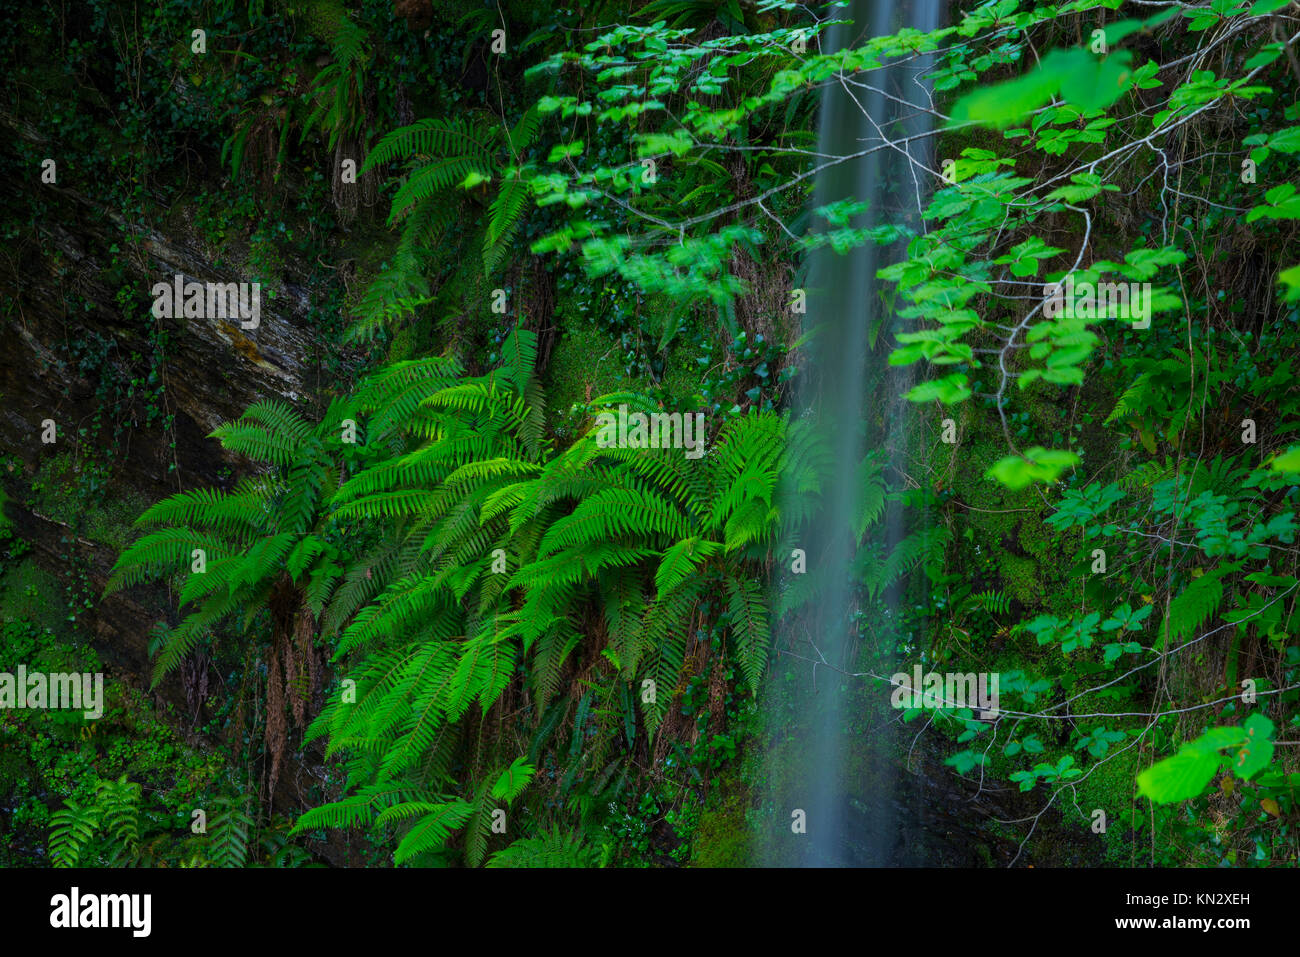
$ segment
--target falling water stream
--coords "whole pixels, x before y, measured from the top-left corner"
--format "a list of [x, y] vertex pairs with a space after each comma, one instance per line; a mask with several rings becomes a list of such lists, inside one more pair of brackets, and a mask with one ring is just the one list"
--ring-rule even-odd
[[[769, 757], [768, 781], [774, 838], [759, 844], [762, 863], [810, 866], [881, 866], [897, 864], [900, 828], [890, 735], [897, 722], [881, 721], [864, 734], [848, 709], [866, 679], [846, 677], [864, 660], [887, 667], [897, 648], [898, 594], [888, 591], [869, 604], [860, 596], [852, 570], [862, 483], [859, 466], [869, 450], [898, 465], [906, 447], [906, 382], [885, 364], [896, 320], [883, 307], [875, 275], [883, 264], [881, 248], [867, 242], [841, 255], [826, 245], [809, 255], [805, 332], [811, 335], [792, 408], [818, 431], [830, 458], [824, 473], [823, 506], [798, 544], [807, 553], [807, 575], [818, 576], [815, 611], [777, 633], [777, 646], [793, 653], [778, 661], [769, 691], [785, 724]], [[917, 226], [931, 177], [929, 88], [921, 78], [932, 66], [925, 56], [831, 79], [821, 95], [818, 159], [864, 154], [825, 166], [817, 173], [814, 208], [849, 199], [869, 204], [849, 225], [859, 229], [890, 223]], [[847, 12], [837, 11], [824, 50], [849, 49], [907, 26], [926, 32], [938, 27], [941, 0], [851, 0]], [[882, 520], [885, 553], [903, 538], [903, 515], [898, 502], [890, 502]], [[866, 691], [888, 697], [887, 689], [873, 683]]]

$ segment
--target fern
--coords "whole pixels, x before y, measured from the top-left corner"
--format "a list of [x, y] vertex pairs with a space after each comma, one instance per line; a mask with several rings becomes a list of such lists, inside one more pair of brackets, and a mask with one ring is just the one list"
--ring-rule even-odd
[[760, 678], [766, 665], [770, 636], [765, 605], [758, 584], [752, 580], [742, 579], [733, 579], [727, 583], [731, 592], [728, 610], [732, 619], [738, 641], [738, 656], [748, 684], [753, 692], [757, 693]]
[[991, 615], [1007, 615], [1010, 610], [1010, 601], [1004, 593], [994, 590], [971, 595], [970, 600]]
[[690, 536], [675, 543], [663, 552], [663, 556], [655, 575], [655, 584], [659, 600], [682, 584], [688, 575], [697, 574], [699, 565], [718, 551], [718, 543], [695, 536]]
[[529, 183], [516, 171], [510, 171], [490, 206], [483, 248], [483, 260], [485, 272], [490, 275], [499, 268], [509, 252], [511, 241], [520, 227], [525, 209], [531, 201], [532, 192]]
[[[489, 160], [492, 146], [492, 135], [477, 116], [471, 119], [425, 119], [393, 131], [383, 136], [364, 161], [361, 171], [366, 172], [378, 165], [424, 157], [464, 157], [475, 162], [478, 167], [486, 171], [490, 164]], [[448, 180], [444, 186], [457, 186], [461, 180]]]
[[395, 852], [395, 862], [400, 865], [425, 852], [442, 847], [453, 831], [464, 825], [474, 809], [473, 805], [459, 799], [444, 803], [421, 805], [423, 813], [410, 827], [400, 841]]
[[213, 802], [215, 813], [209, 818], [208, 857], [213, 866], [224, 868], [241, 868], [247, 865], [249, 850], [249, 836], [254, 823], [248, 812], [248, 797], [240, 799], [220, 798]]
[[52, 828], [49, 840], [50, 859], [56, 868], [88, 866], [93, 862], [87, 859], [95, 854], [102, 855], [104, 862], [111, 866], [132, 862], [137, 858], [142, 835], [138, 804], [141, 793], [140, 785], [128, 781], [125, 774], [114, 781], [97, 781], [94, 790], [94, 803], [83, 806], [69, 798], [51, 817]]
[[1170, 641], [1177, 643], [1193, 636], [1197, 630], [1214, 616], [1224, 597], [1222, 578], [1240, 569], [1242, 563], [1222, 564], [1193, 580], [1170, 603], [1163, 631], [1162, 648]]
[[49, 844], [50, 857], [55, 868], [69, 868], [79, 866], [85, 849], [90, 845], [98, 829], [102, 813], [100, 808], [94, 805], [84, 807], [69, 799], [64, 802], [64, 807], [54, 812], [51, 818], [52, 828]]
[[309, 96], [314, 100], [315, 107], [303, 126], [302, 140], [314, 129], [319, 128], [327, 132], [329, 149], [334, 150], [341, 138], [358, 136], [363, 132], [365, 121], [365, 69], [368, 58], [366, 30], [346, 16], [341, 16], [335, 21], [331, 46], [334, 62], [323, 67], [315, 77]]
[[[539, 766], [537, 756], [504, 755], [479, 735], [510, 688], [547, 715], [576, 707], [568, 697], [579, 647], [601, 616], [616, 677], [578, 698], [578, 727], [591, 723], [590, 760], [601, 763], [618, 742], [656, 736], [683, 683], [687, 649], [706, 616], [721, 624], [752, 693], [768, 660], [770, 628], [761, 564], [780, 524], [776, 492], [787, 462], [785, 418], [754, 414], [726, 425], [704, 461], [687, 463], [671, 449], [601, 449], [588, 431], [558, 454], [545, 436], [545, 398], [536, 378], [536, 334], [516, 327], [503, 344], [500, 368], [467, 378], [451, 359], [428, 359], [385, 367], [364, 380], [350, 404], [334, 403], [320, 424], [309, 423], [283, 404], [261, 403], [216, 434], [229, 448], [257, 457], [265, 468], [230, 494], [187, 492], [153, 508], [146, 523], [156, 528], [122, 554], [116, 585], [183, 572], [181, 622], [165, 632], [155, 667], [158, 680], [241, 612], [246, 625], [273, 600], [295, 620], [315, 615], [355, 684], [355, 699], [332, 694], [305, 732], [305, 741], [328, 737], [327, 753], [349, 759], [349, 794], [301, 816], [294, 830], [367, 826], [396, 830], [398, 864], [414, 863], [444, 850], [453, 833], [464, 829], [466, 861], [484, 861], [497, 803], [522, 801]], [[219, 821], [231, 834], [211, 841], [210, 859], [224, 866], [247, 855], [247, 828], [232, 808]], [[364, 419], [368, 456], [353, 458], [336, 439], [343, 415]], [[209, 554], [205, 572], [190, 572], [190, 553], [201, 542]], [[271, 641], [276, 649], [285, 642], [282, 610]], [[510, 557], [505, 574], [496, 571], [496, 548]], [[646, 678], [656, 682], [657, 695], [637, 694]], [[713, 592], [723, 597], [722, 608], [704, 601]]]
[[504, 849], [493, 854], [487, 865], [490, 868], [584, 868], [596, 866], [598, 853], [584, 842], [579, 834], [556, 829], [543, 831], [536, 836], [517, 840]]
[[520, 757], [504, 770], [492, 787], [491, 796], [497, 800], [503, 800], [510, 803], [522, 792], [534, 775], [535, 769], [525, 758]]
[[291, 836], [321, 827], [342, 828], [371, 824], [385, 811], [415, 797], [415, 793], [411, 789], [388, 784], [361, 786], [354, 794], [335, 802], [331, 802], [309, 810], [302, 814], [290, 832]]
[[[362, 173], [386, 163], [406, 163], [409, 171], [392, 199], [389, 224], [404, 223], [399, 252], [402, 272], [409, 270], [417, 235], [426, 235], [435, 210], [451, 207], [447, 194], [462, 187], [475, 187], [492, 181], [499, 184], [489, 203], [483, 228], [482, 257], [485, 274], [490, 275], [502, 266], [532, 200], [532, 189], [523, 153], [536, 138], [542, 116], [535, 106], [524, 113], [511, 129], [481, 115], [449, 119], [427, 118], [385, 134], [363, 162]], [[362, 329], [368, 332], [385, 321], [377, 307], [366, 308]]]

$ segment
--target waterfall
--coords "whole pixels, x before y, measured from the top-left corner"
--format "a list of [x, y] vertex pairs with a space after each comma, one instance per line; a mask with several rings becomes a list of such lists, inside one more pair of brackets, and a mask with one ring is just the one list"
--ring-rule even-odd
[[[878, 695], [887, 703], [888, 687], [870, 679], [847, 677], [861, 661], [890, 662], [895, 658], [898, 593], [888, 590], [870, 605], [863, 602], [852, 569], [862, 488], [859, 466], [868, 450], [899, 466], [906, 448], [907, 383], [886, 365], [895, 320], [882, 307], [875, 273], [883, 265], [882, 248], [867, 242], [842, 255], [825, 246], [812, 252], [807, 263], [805, 333], [809, 340], [792, 405], [792, 417], [808, 422], [826, 455], [820, 511], [795, 545], [806, 552], [807, 575], [816, 578], [815, 610], [777, 629], [778, 654], [765, 695], [770, 748], [767, 775], [771, 834], [759, 838], [760, 863], [809, 866], [886, 865], [897, 863], [898, 830], [890, 738], [897, 721], [881, 720], [864, 736], [846, 706], [852, 693]], [[853, 159], [826, 165], [817, 173], [814, 208], [845, 199], [867, 202], [868, 208], [848, 224], [858, 229], [891, 223], [920, 227], [919, 207], [928, 199], [931, 163], [929, 87], [919, 78], [931, 68], [930, 57], [917, 57], [866, 73], [830, 78], [822, 93], [817, 161], [870, 151]], [[847, 11], [832, 8], [831, 17], [847, 21], [833, 26], [824, 40], [826, 52], [849, 49], [907, 26], [927, 32], [938, 27], [940, 0], [852, 0]], [[891, 501], [882, 519], [886, 554], [903, 536], [902, 507]], [[865, 754], [870, 774], [845, 758]], [[886, 476], [896, 480], [900, 470], [886, 466]]]

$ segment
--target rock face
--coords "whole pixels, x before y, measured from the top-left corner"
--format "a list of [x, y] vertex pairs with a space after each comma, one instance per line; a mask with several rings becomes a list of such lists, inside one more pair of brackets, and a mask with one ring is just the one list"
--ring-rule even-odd
[[[309, 391], [304, 381], [309, 353], [306, 291], [290, 284], [274, 302], [264, 300], [259, 328], [245, 332], [229, 321], [198, 318], [154, 319], [149, 300], [122, 304], [117, 291], [128, 284], [143, 289], [177, 274], [202, 281], [237, 281], [245, 278], [217, 270], [198, 250], [194, 237], [153, 232], [141, 240], [137, 267], [127, 275], [107, 276], [121, 220], [70, 190], [60, 190], [58, 207], [67, 218], [41, 224], [12, 249], [17, 260], [0, 272], [0, 296], [11, 304], [6, 317], [7, 342], [0, 364], [0, 448], [20, 461], [28, 477], [45, 458], [77, 449], [88, 438], [78, 433], [103, 405], [103, 395], [87, 372], [126, 381], [146, 375], [162, 334], [160, 413], [148, 424], [140, 402], [127, 402], [114, 412], [135, 420], [109, 423], [120, 438], [110, 478], [114, 488], [134, 490], [148, 501], [181, 489], [204, 485], [228, 485], [236, 464], [208, 434], [259, 399], [276, 398], [300, 405]], [[89, 370], [87, 360], [77, 363], [78, 350], [92, 343], [103, 363]], [[19, 477], [12, 468], [7, 478], [14, 503], [22, 500]], [[54, 422], [55, 442], [43, 442], [44, 423]], [[174, 416], [172, 430], [164, 427], [165, 414]], [[69, 310], [70, 301], [80, 307], [74, 316]]]
[[[918, 867], [1101, 866], [1103, 851], [1102, 839], [1080, 828], [1064, 828], [1060, 812], [1048, 806], [1041, 796], [1031, 797], [991, 780], [981, 786], [977, 780], [959, 775], [942, 763], [942, 755], [930, 740], [918, 745], [900, 770], [886, 814], [891, 842], [884, 855], [893, 866]], [[846, 837], [839, 866], [875, 866], [871, 838], [881, 811], [849, 797], [844, 812]], [[1025, 840], [1025, 823], [1039, 818], [1038, 841]], [[1053, 835], [1068, 835], [1069, 839], [1044, 843], [1041, 839], [1049, 829]]]
[[[224, 283], [251, 279], [215, 266], [203, 250], [204, 243], [189, 226], [137, 232], [119, 212], [105, 208], [70, 187], [44, 185], [43, 199], [53, 198], [57, 215], [23, 228], [0, 272], [0, 296], [9, 303], [4, 316], [9, 338], [0, 365], [0, 385], [5, 400], [0, 415], [0, 446], [30, 463], [67, 442], [96, 409], [95, 384], [86, 375], [84, 358], [77, 367], [78, 346], [97, 345], [111, 370], [128, 380], [148, 369], [151, 358], [161, 348], [165, 411], [174, 415], [175, 441], [159, 426], [131, 425], [119, 471], [127, 484], [161, 494], [178, 488], [175, 464], [185, 487], [218, 482], [225, 462], [219, 444], [205, 437], [218, 425], [239, 415], [253, 401], [272, 397], [296, 404], [309, 396], [309, 363], [313, 352], [308, 320], [310, 302], [305, 287], [285, 280], [275, 300], [263, 293], [260, 326], [247, 331], [224, 319], [191, 318], [155, 319], [147, 292], [154, 284], [181, 275], [187, 280]], [[60, 432], [54, 447], [40, 443], [41, 423], [53, 418]], [[25, 124], [0, 114], [8, 136], [23, 136]], [[133, 249], [123, 254], [124, 237], [133, 237]], [[123, 302], [123, 288], [141, 291]]]
[[[260, 320], [255, 330], [221, 318], [156, 318], [151, 311], [153, 284], [181, 277], [203, 283], [253, 281], [214, 261], [197, 230], [176, 213], [162, 215], [154, 227], [141, 231], [117, 210], [106, 208], [61, 174], [58, 185], [29, 184], [32, 195], [5, 198], [6, 219], [31, 214], [0, 261], [0, 316], [6, 340], [0, 364], [0, 480], [8, 497], [6, 515], [18, 536], [30, 543], [35, 561], [56, 576], [67, 577], [71, 563], [96, 593], [102, 593], [118, 547], [90, 537], [76, 517], [43, 515], [32, 492], [33, 478], [58, 455], [80, 467], [89, 460], [107, 465], [108, 497], [148, 503], [184, 488], [230, 485], [246, 464], [233, 460], [208, 433], [258, 400], [279, 399], [311, 414], [317, 385], [309, 292], [296, 279], [311, 275], [312, 265], [286, 261], [286, 276], [273, 277], [276, 295], [271, 299], [263, 276]], [[159, 619], [175, 620], [176, 607], [163, 588], [140, 586], [103, 598], [79, 620], [115, 677], [147, 688], [151, 671], [148, 628]], [[284, 768], [276, 802], [285, 811], [298, 801], [290, 785], [320, 778], [318, 764], [294, 760]], [[197, 719], [184, 672], [175, 674], [158, 689], [159, 696]], [[0, 127], [11, 141], [40, 142], [28, 123], [0, 112]]]

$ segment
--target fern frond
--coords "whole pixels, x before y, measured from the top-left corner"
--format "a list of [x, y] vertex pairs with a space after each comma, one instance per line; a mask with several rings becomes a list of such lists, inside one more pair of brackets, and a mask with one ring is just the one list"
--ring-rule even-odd
[[422, 852], [442, 847], [452, 832], [465, 824], [473, 810], [473, 805], [461, 799], [434, 805], [414, 823], [401, 840], [395, 852], [395, 863], [401, 865]]
[[664, 550], [662, 559], [655, 575], [655, 584], [657, 591], [657, 598], [661, 600], [668, 593], [674, 590], [691, 574], [696, 573], [699, 564], [718, 552], [722, 546], [715, 542], [694, 536], [684, 539]]
[[500, 775], [492, 787], [491, 795], [494, 800], [503, 800], [510, 804], [524, 790], [532, 779], [536, 768], [524, 757], [518, 757]]
[[334, 58], [341, 67], [346, 67], [362, 59], [364, 55], [367, 32], [349, 17], [345, 15], [338, 18], [335, 22], [335, 32], [331, 45]]
[[506, 139], [508, 149], [516, 159], [520, 158], [522, 153], [534, 142], [541, 123], [543, 114], [534, 103], [523, 114], [513, 128], [509, 130]]
[[54, 812], [51, 818], [52, 829], [49, 841], [50, 855], [55, 868], [78, 867], [83, 851], [92, 841], [98, 829], [102, 813], [96, 805], [82, 806], [69, 799], [64, 802], [64, 807]]
[[417, 799], [421, 794], [407, 786], [400, 786], [390, 783], [361, 786], [356, 792], [338, 801], [328, 803], [304, 812], [290, 831], [290, 837], [321, 827], [345, 828], [369, 825], [384, 811], [401, 802]]
[[186, 617], [180, 624], [166, 633], [164, 643], [153, 672], [151, 686], [155, 687], [191, 653], [201, 638], [208, 634], [214, 624], [235, 610], [239, 602], [235, 596], [227, 594], [211, 598], [202, 608]]
[[221, 798], [214, 801], [214, 813], [209, 821], [208, 857], [214, 866], [224, 868], [241, 868], [246, 865], [248, 858], [249, 835], [254, 823], [248, 812], [248, 798], [240, 800]]
[[489, 276], [496, 271], [509, 253], [511, 241], [522, 224], [523, 214], [531, 199], [532, 193], [530, 185], [517, 171], [514, 176], [505, 179], [490, 205], [482, 252], [485, 274]]
[[732, 579], [727, 582], [730, 598], [728, 608], [737, 642], [738, 657], [751, 691], [757, 694], [760, 680], [766, 665], [770, 636], [766, 606], [763, 599], [762, 590], [758, 583], [750, 579]]
[[241, 533], [245, 535], [257, 535], [265, 532], [268, 507], [262, 496], [245, 494], [232, 494], [212, 489], [194, 489], [169, 496], [146, 509], [135, 521], [136, 526], [178, 524], [204, 528], [226, 535]]
[[[476, 160], [480, 166], [486, 168], [490, 163], [492, 136], [477, 120], [427, 118], [384, 135], [366, 158], [361, 169], [363, 173], [381, 164], [417, 157], [467, 157]], [[450, 185], [457, 185], [458, 179]]]
[[546, 557], [559, 550], [600, 542], [606, 542], [624, 535], [632, 535], [642, 539], [660, 535], [685, 538], [690, 531], [680, 511], [670, 502], [657, 493], [644, 487], [606, 489], [583, 501], [571, 515], [554, 523], [543, 538], [539, 550], [539, 556]]
[[492, 855], [486, 867], [491, 868], [582, 868], [593, 867], [597, 864], [598, 853], [584, 842], [577, 832], [565, 832], [557, 829], [541, 831], [537, 836], [520, 839]]
[[281, 402], [268, 400], [249, 407], [237, 421], [218, 427], [211, 433], [211, 437], [217, 438], [226, 449], [240, 453], [256, 460], [268, 462], [281, 466], [289, 466], [297, 458], [300, 446], [312, 432], [312, 426]]
[[473, 175], [490, 177], [490, 165], [473, 156], [456, 155], [436, 159], [416, 169], [399, 188], [393, 198], [389, 220], [390, 225], [402, 220], [412, 207], [427, 201], [439, 193], [457, 186]]
[[189, 569], [192, 565], [195, 550], [202, 550], [209, 561], [229, 557], [233, 550], [231, 544], [209, 533], [196, 532], [187, 528], [169, 527], [143, 536], [130, 545], [120, 554], [111, 571], [105, 587], [106, 595], [147, 580]]
[[1241, 562], [1223, 564], [1195, 579], [1170, 602], [1165, 624], [1163, 642], [1180, 642], [1192, 636], [1199, 628], [1213, 617], [1224, 597], [1223, 578], [1241, 568]]

